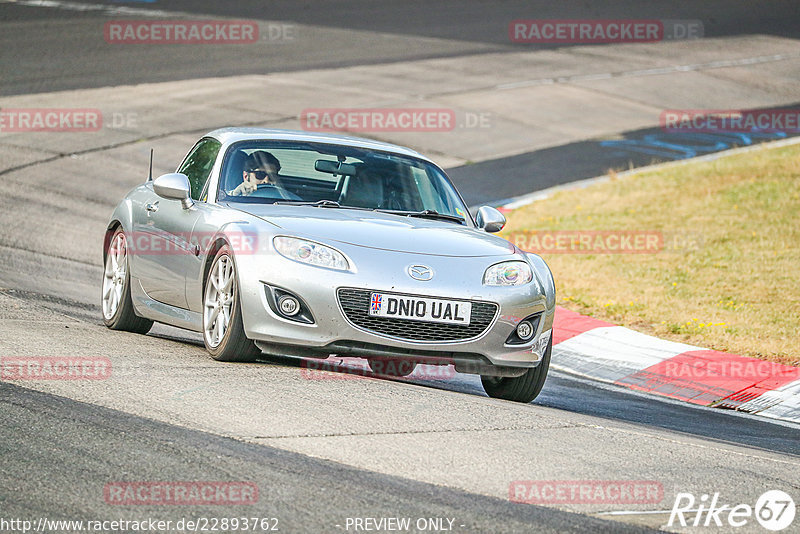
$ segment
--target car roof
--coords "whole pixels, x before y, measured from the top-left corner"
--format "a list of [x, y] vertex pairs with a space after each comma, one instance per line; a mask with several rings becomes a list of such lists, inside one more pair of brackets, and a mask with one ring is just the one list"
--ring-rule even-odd
[[312, 142], [334, 144], [384, 151], [417, 158], [432, 162], [429, 158], [409, 148], [369, 139], [345, 135], [302, 131], [296, 130], [241, 127], [220, 128], [209, 133], [205, 136], [215, 138], [224, 144], [230, 144], [241, 141], [256, 140], [278, 140]]

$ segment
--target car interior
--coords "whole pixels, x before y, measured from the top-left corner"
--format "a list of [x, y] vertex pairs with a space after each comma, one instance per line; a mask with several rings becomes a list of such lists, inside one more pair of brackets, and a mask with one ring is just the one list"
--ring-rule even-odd
[[336, 202], [343, 206], [393, 210], [416, 211], [424, 209], [424, 203], [411, 166], [389, 161], [383, 161], [322, 154], [306, 150], [278, 149], [269, 150], [282, 163], [278, 175], [281, 185], [260, 185], [258, 190], [244, 198], [230, 196], [230, 192], [242, 183], [242, 173], [246, 158], [252, 151], [264, 149], [260, 148], [235, 149], [225, 162], [221, 182], [219, 200], [239, 202], [273, 202], [277, 200], [293, 200], [313, 202], [325, 200]]

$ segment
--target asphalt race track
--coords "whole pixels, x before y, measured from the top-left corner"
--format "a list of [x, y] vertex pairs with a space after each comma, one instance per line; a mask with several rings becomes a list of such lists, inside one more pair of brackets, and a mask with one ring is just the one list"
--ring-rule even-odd
[[[665, 525], [677, 493], [720, 494], [721, 503], [753, 505], [765, 490], [800, 490], [800, 427], [736, 413], [693, 407], [552, 372], [541, 395], [529, 406], [488, 399], [473, 375], [406, 380], [355, 376], [347, 370], [309, 377], [297, 358], [272, 358], [253, 364], [221, 364], [207, 357], [199, 335], [159, 325], [146, 337], [106, 330], [99, 309], [102, 230], [115, 202], [144, 176], [147, 147], [156, 146], [156, 173], [169, 171], [201, 132], [194, 123], [150, 133], [146, 140], [115, 138], [106, 143], [76, 137], [47, 144], [0, 136], [0, 356], [73, 356], [110, 358], [114, 371], [109, 381], [0, 381], [0, 519], [126, 520], [242, 517], [277, 518], [280, 532], [356, 532], [347, 518], [449, 518], [452, 532], [618, 532], [654, 530]], [[796, 2], [710, 2], [673, 6], [674, 2], [619, 2], [603, 9], [594, 4], [538, 2], [318, 2], [206, 1], [110, 2], [78, 0], [44, 7], [33, 2], [0, 2], [0, 109], [9, 98], [155, 82], [191, 83], [211, 77], [230, 77], [236, 84], [249, 75], [314, 72], [324, 89], [324, 72], [367, 65], [386, 66], [422, 59], [515, 54], [525, 47], [508, 43], [507, 23], [515, 18], [702, 19], [707, 37], [725, 40], [751, 35], [792, 40], [800, 38], [800, 8]], [[700, 142], [656, 154], [650, 150], [663, 132], [654, 125], [620, 129], [612, 140], [570, 140], [468, 164], [455, 155], [448, 169], [468, 203], [496, 201], [615, 169], [709, 153]], [[138, 16], [113, 11], [126, 7], [167, 12], [166, 16], [252, 18], [291, 26], [303, 39], [256, 50], [245, 47], [139, 46], [110, 49], [96, 36], [109, 18]], [[250, 481], [258, 487], [258, 501], [251, 505], [125, 506], [104, 499], [104, 485], [119, 481]], [[560, 502], [543, 506], [509, 502], [509, 486], [519, 480], [657, 481], [663, 488], [663, 499], [647, 504], [613, 505]], [[772, 80], [759, 80], [783, 102], [775, 107], [798, 108], [800, 93]], [[728, 138], [726, 148], [782, 137], [766, 135], [754, 139]], [[764, 532], [754, 520], [736, 532]], [[711, 61], [688, 53], [675, 63]], [[781, 74], [790, 78], [800, 73], [795, 61]], [[594, 56], [581, 50], [574, 55], [592, 63]], [[553, 53], [571, 54], [569, 47], [551, 46]], [[211, 89], [198, 81], [197, 93]]]
[[217, 2], [209, 0], [164, 0], [156, 2], [114, 2], [91, 0], [75, 3], [100, 5], [112, 10], [121, 6], [236, 19], [256, 19], [296, 25], [297, 37], [303, 37], [303, 46], [274, 46], [265, 54], [240, 48], [198, 54], [194, 46], [179, 46], [167, 51], [160, 47], [144, 45], [134, 55], [125, 49], [109, 52], [103, 41], [97, 39], [97, 30], [108, 18], [122, 18], [121, 14], [95, 12], [3, 5], [4, 32], [0, 39], [0, 59], [3, 69], [2, 95], [147, 82], [321, 68], [520, 49], [525, 46], [508, 43], [508, 22], [513, 19], [536, 18], [677, 19], [702, 20], [706, 36], [761, 34], [796, 37], [800, 34], [796, 21], [799, 15], [797, 3], [787, 0], [770, 2], [769, 8], [756, 9], [750, 2], [718, 0], [684, 4], [663, 0], [644, 3], [633, 0], [591, 5], [520, 0], [493, 2], [447, 0], [433, 4], [421, 0], [381, 2], [379, 7], [369, 0], [295, 2], [291, 0], [274, 1], [248, 0]]
[[[3, 501], [3, 516], [27, 517], [33, 514], [55, 519], [71, 509], [73, 516], [88, 517], [107, 512], [92, 502], [96, 500], [93, 490], [108, 482], [109, 458], [144, 479], [208, 480], [212, 479], [260, 480], [260, 503], [255, 509], [241, 506], [234, 512], [278, 519], [279, 531], [333, 531], [349, 517], [379, 517], [389, 510], [402, 516], [457, 518], [459, 530], [492, 531], [502, 524], [504, 529], [522, 531], [534, 525], [537, 531], [557, 533], [609, 528], [605, 521], [534, 506], [520, 504], [352, 468], [298, 454], [178, 427], [5, 384], [0, 388], [1, 418], [4, 430], [3, 451], [6, 482], [15, 481]], [[176, 512], [155, 512], [159, 519], [177, 521], [182, 517], [214, 517], [220, 514], [213, 506], [196, 506]], [[43, 427], [62, 429], [55, 435], [37, 431]], [[634, 532], [640, 529], [614, 526], [620, 530]], [[51, 481], [41, 488], [40, 480]]]

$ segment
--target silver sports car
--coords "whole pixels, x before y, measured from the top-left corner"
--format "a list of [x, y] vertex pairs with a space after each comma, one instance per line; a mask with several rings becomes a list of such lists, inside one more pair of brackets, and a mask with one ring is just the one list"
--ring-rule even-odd
[[409, 149], [365, 139], [282, 130], [232, 128], [213, 131], [198, 141], [175, 172], [148, 180], [128, 193], [112, 214], [105, 239], [102, 308], [105, 324], [112, 329], [146, 333], [155, 321], [200, 332], [212, 357], [221, 361], [250, 361], [264, 354], [319, 358], [335, 355], [365, 358], [377, 374], [409, 375], [418, 363], [453, 365], [457, 371], [480, 375], [486, 393], [493, 397], [524, 402], [534, 400], [544, 384], [550, 359], [556, 293], [551, 272], [543, 260], [492, 234], [503, 228], [506, 218], [493, 207], [480, 207], [474, 218], [444, 172], [429, 159]]

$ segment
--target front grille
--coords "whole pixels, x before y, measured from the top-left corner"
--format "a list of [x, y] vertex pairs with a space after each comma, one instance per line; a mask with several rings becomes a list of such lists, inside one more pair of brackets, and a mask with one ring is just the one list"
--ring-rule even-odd
[[[484, 333], [492, 323], [497, 312], [498, 304], [476, 301], [471, 301], [472, 307], [470, 322], [469, 326], [380, 317], [373, 317], [368, 314], [372, 291], [352, 288], [339, 288], [338, 293], [339, 303], [347, 319], [358, 327], [370, 332], [409, 341], [420, 342], [453, 342], [469, 340], [478, 337]], [[412, 297], [417, 295], [397, 294]]]

